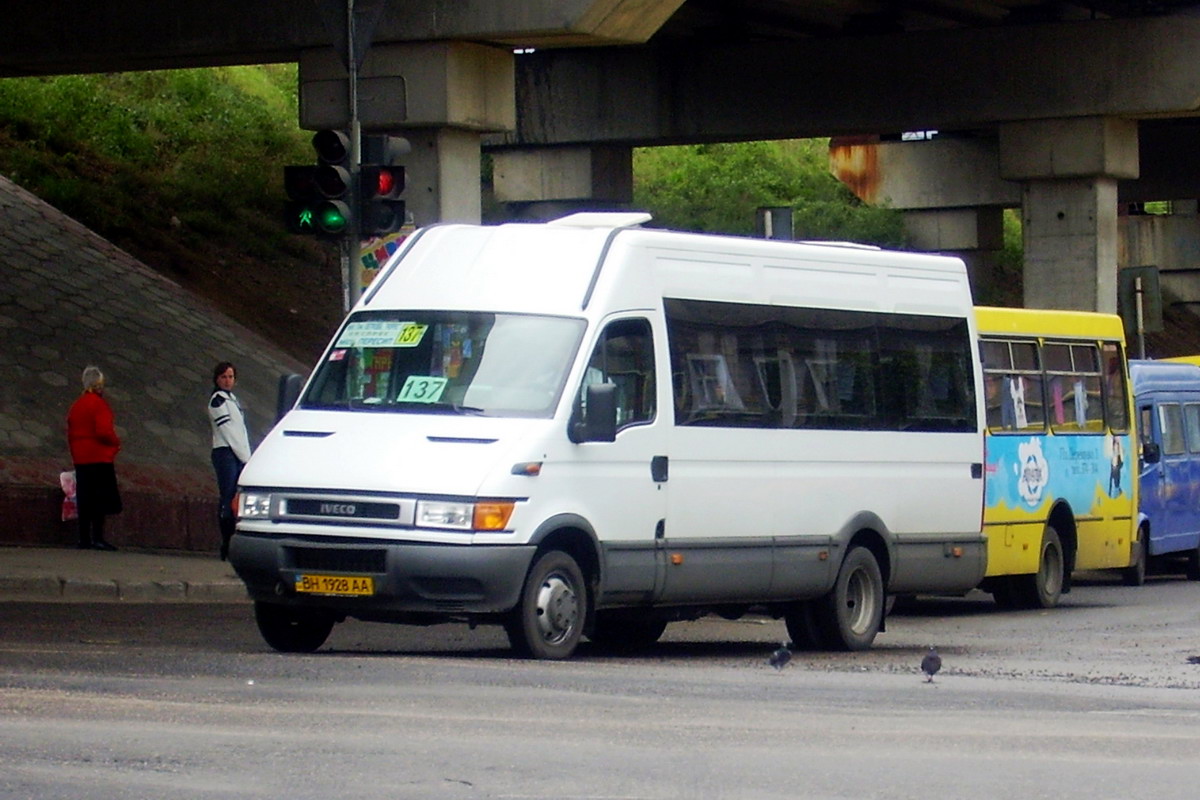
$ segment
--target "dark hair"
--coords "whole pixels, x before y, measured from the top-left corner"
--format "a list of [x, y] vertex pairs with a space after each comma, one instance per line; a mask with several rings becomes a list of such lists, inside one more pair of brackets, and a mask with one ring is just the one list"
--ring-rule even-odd
[[237, 370], [233, 363], [227, 361], [223, 361], [218, 363], [214, 369], [212, 378], [214, 387], [217, 386], [217, 378], [229, 369], [233, 368], [235, 379], [237, 374]]

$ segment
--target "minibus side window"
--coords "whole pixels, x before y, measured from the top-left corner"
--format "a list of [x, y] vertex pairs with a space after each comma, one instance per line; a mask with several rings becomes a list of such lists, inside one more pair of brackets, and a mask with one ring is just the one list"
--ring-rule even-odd
[[613, 383], [616, 387], [617, 429], [653, 420], [655, 415], [656, 394], [652, 331], [647, 319], [619, 319], [609, 324], [603, 332], [589, 360], [583, 383], [584, 388], [590, 384]]
[[1138, 408], [1139, 420], [1139, 438], [1142, 445], [1150, 444], [1154, 443], [1153, 428], [1153, 406], [1142, 406]]
[[1125, 372], [1123, 368], [1124, 360], [1120, 346], [1113, 342], [1106, 342], [1101, 344], [1101, 358], [1104, 365], [1105, 403], [1109, 426], [1113, 432], [1124, 432], [1128, 430], [1129, 423], [1126, 402], [1127, 397]]
[[1187, 445], [1190, 452], [1200, 452], [1200, 404], [1194, 403], [1188, 403], [1184, 405], [1184, 420], [1186, 432]]
[[986, 404], [989, 429], [995, 432], [1041, 432], [1045, 426], [1045, 407], [1041, 366], [1036, 342], [1023, 341], [984, 340], [981, 344], [981, 354], [985, 375]]
[[1159, 420], [1162, 440], [1161, 444], [1163, 453], [1167, 455], [1178, 455], [1185, 452], [1184, 434], [1180, 407], [1177, 403], [1159, 405]]
[[1104, 400], [1102, 396], [1101, 379], [1097, 348], [1091, 345], [1048, 343], [1043, 346], [1044, 361], [1048, 379], [1048, 401], [1052, 428], [1057, 432], [1101, 432], [1104, 428]]
[[759, 305], [665, 298], [664, 305], [671, 362], [675, 425], [804, 429], [966, 432], [977, 430], [969, 329], [966, 319], [855, 310]]

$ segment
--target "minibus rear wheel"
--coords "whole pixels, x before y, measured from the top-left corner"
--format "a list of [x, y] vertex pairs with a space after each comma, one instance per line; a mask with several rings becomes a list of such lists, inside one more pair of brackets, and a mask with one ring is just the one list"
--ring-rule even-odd
[[587, 591], [582, 572], [573, 557], [563, 551], [551, 550], [537, 558], [527, 576], [518, 604], [504, 626], [512, 646], [520, 655], [541, 659], [564, 659], [571, 656], [579, 643], [586, 619], [587, 607]]
[[333, 616], [320, 610], [291, 607], [256, 600], [255, 607], [255, 618], [262, 637], [273, 648], [281, 652], [308, 653], [317, 650], [327, 639], [334, 624]]
[[873, 553], [865, 547], [859, 546], [850, 549], [843, 561], [833, 588], [828, 594], [814, 602], [815, 621], [824, 646], [830, 649], [852, 651], [864, 650], [870, 647], [881, 626], [886, 598], [881, 570]]

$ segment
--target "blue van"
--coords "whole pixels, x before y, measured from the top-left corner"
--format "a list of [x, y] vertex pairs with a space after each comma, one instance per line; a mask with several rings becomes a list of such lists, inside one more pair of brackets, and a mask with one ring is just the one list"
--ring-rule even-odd
[[1139, 545], [1143, 548], [1138, 566], [1129, 568], [1125, 583], [1139, 584], [1143, 581], [1146, 566], [1152, 561], [1163, 562], [1171, 558], [1185, 557], [1185, 575], [1192, 580], [1200, 580], [1200, 365], [1175, 361], [1130, 360], [1129, 365], [1137, 412], [1137, 424], [1141, 446], [1139, 493]]

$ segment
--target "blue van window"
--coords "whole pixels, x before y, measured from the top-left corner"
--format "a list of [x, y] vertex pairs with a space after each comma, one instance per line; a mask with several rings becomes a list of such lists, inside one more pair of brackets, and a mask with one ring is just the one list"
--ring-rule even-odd
[[1178, 455], [1186, 452], [1181, 412], [1179, 404], [1161, 404], [1159, 408], [1159, 420], [1162, 439], [1161, 443], [1163, 454], [1168, 455]]
[[1190, 452], [1200, 452], [1200, 404], [1196, 403], [1189, 403], [1184, 405], [1184, 419], [1186, 434], [1187, 445]]

